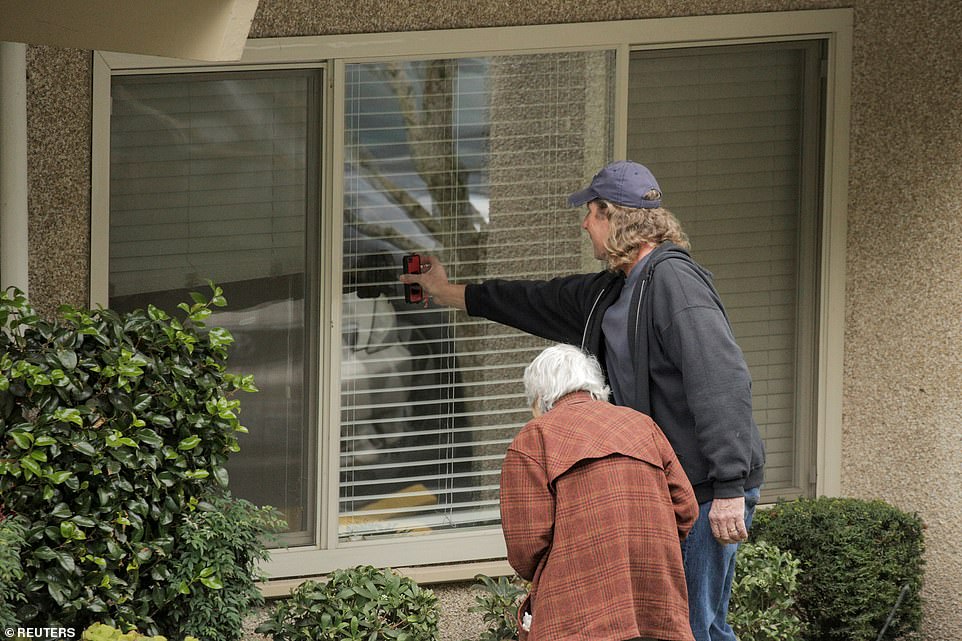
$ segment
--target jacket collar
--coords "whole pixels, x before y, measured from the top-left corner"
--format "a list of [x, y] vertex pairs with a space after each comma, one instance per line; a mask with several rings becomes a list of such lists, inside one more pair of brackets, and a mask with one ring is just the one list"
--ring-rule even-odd
[[593, 399], [588, 391], [576, 391], [568, 394], [557, 400], [553, 406], [556, 407], [563, 405], [569, 405], [591, 401]]

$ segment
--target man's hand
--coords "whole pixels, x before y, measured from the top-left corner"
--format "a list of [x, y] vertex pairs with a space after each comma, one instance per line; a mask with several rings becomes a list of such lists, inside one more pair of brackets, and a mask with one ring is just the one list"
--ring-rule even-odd
[[709, 520], [712, 533], [719, 543], [724, 544], [738, 543], [748, 540], [748, 533], [744, 518], [745, 508], [745, 500], [743, 496], [734, 498], [714, 498], [709, 514]]
[[444, 266], [435, 256], [421, 256], [421, 274], [402, 274], [399, 279], [403, 283], [419, 283], [426, 295], [425, 304], [428, 298], [433, 298], [437, 304], [448, 307], [454, 307], [463, 311], [466, 307], [464, 296], [465, 286], [449, 282]]

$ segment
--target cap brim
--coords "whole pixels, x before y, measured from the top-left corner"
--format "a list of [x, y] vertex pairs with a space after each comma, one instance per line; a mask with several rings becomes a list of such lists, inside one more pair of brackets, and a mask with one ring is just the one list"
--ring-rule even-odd
[[592, 200], [596, 199], [597, 197], [592, 189], [589, 187], [587, 188], [572, 194], [568, 197], [568, 205], [571, 207], [579, 207]]

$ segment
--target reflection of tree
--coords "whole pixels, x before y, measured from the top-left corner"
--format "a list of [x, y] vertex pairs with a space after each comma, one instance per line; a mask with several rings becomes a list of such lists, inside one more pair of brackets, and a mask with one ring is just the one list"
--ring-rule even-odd
[[[459, 158], [454, 121], [454, 80], [457, 73], [456, 61], [433, 60], [425, 63], [423, 80], [419, 83], [411, 78], [405, 66], [399, 63], [388, 63], [382, 68], [395, 96], [404, 121], [411, 161], [431, 196], [435, 211], [427, 212], [407, 193], [376, 172], [371, 173], [389, 198], [404, 210], [440, 243], [443, 262], [460, 266], [458, 277], [469, 277], [477, 275], [480, 256], [479, 241], [480, 232], [473, 225], [480, 216], [469, 200], [468, 172]], [[361, 164], [371, 170], [369, 158], [361, 158]]]
[[[434, 237], [439, 237], [444, 231], [439, 221], [414, 198], [408, 191], [380, 173], [376, 159], [365, 148], [359, 148], [359, 164], [367, 173], [366, 178], [374, 188], [403, 210], [408, 219], [416, 223], [427, 231]], [[394, 245], [407, 252], [416, 252], [424, 249], [408, 237], [397, 234], [396, 230], [389, 224], [364, 221], [354, 210], [350, 209], [345, 212], [348, 224], [355, 228], [361, 235], [372, 238], [391, 238]]]
[[[476, 278], [480, 272], [480, 214], [470, 202], [469, 170], [459, 157], [466, 150], [459, 145], [454, 91], [457, 61], [427, 61], [415, 68], [405, 63], [377, 65], [382, 87], [390, 88], [392, 103], [388, 109], [399, 116], [404, 132], [404, 152], [387, 154], [382, 142], [362, 142], [354, 148], [357, 175], [362, 175], [367, 188], [400, 212], [400, 226], [395, 215], [378, 217], [377, 212], [348, 209], [344, 216], [354, 238], [372, 239], [371, 252], [381, 252], [386, 244], [406, 252], [437, 253], [457, 278]], [[369, 406], [379, 405], [365, 424], [352, 427], [352, 435], [368, 433], [376, 435], [366, 441], [408, 451], [391, 455], [395, 462], [406, 455], [405, 463], [423, 462], [424, 467], [405, 467], [400, 476], [421, 474], [435, 478], [427, 483], [440, 504], [464, 504], [464, 491], [473, 491], [470, 480], [465, 488], [465, 476], [471, 469], [470, 433], [460, 430], [471, 420], [463, 417], [461, 378], [455, 359], [455, 341], [477, 333], [476, 329], [454, 331], [454, 314], [437, 308], [421, 309], [399, 302], [399, 339], [409, 357], [396, 360], [393, 366], [403, 375], [403, 382], [395, 382], [395, 391], [406, 395], [403, 402], [388, 399], [389, 388], [375, 381]], [[400, 265], [390, 253], [377, 253], [358, 260], [350, 282], [355, 286], [364, 281], [366, 269], [376, 281], [395, 282]], [[410, 409], [411, 416], [399, 423], [389, 408]], [[412, 222], [424, 233], [406, 234], [402, 230]], [[394, 264], [386, 269], [377, 260], [387, 256]], [[379, 492], [395, 491], [388, 478]], [[394, 175], [399, 165], [408, 168], [404, 177]], [[401, 441], [390, 430], [409, 432]]]
[[[604, 59], [605, 53], [558, 55], [550, 54], [489, 59], [482, 64], [488, 98], [484, 167], [489, 207], [483, 217], [470, 202], [469, 177], [474, 165], [465, 154], [480, 151], [457, 140], [471, 100], [458, 104], [459, 74], [471, 75], [464, 62], [448, 61], [373, 64], [358, 76], [367, 111], [358, 114], [370, 129], [381, 128], [379, 143], [366, 138], [353, 145], [355, 171], [377, 196], [371, 211], [346, 211], [345, 218], [357, 235], [387, 243], [400, 250], [439, 253], [453, 279], [463, 282], [495, 277], [552, 277], [559, 264], [578, 265], [581, 248], [579, 225], [558, 224], [568, 211], [554, 194], [576, 190], [585, 172], [585, 131], [599, 131], [587, 124], [608, 122], [603, 108], [589, 113], [587, 99], [608, 94], [587, 90], [588, 58]], [[452, 503], [469, 509], [497, 504], [497, 476], [506, 444], [529, 415], [519, 398], [522, 365], [545, 344], [541, 340], [486, 323], [470, 322], [463, 313], [418, 310], [399, 302], [404, 322], [419, 326], [427, 333], [421, 343], [444, 352], [435, 383], [421, 388], [432, 391], [442, 408], [431, 419], [441, 437], [447, 431], [467, 473], [452, 474], [453, 466], [437, 475], [457, 497]], [[386, 200], [395, 220], [372, 220]], [[520, 237], [525, 228], [543, 230], [535, 237]], [[367, 135], [362, 124], [353, 140]], [[461, 438], [472, 439], [470, 453], [465, 447]], [[404, 137], [389, 138], [401, 126]], [[399, 265], [386, 280], [395, 282]], [[402, 153], [390, 153], [396, 146], [404, 146]], [[466, 484], [479, 493], [468, 495]]]

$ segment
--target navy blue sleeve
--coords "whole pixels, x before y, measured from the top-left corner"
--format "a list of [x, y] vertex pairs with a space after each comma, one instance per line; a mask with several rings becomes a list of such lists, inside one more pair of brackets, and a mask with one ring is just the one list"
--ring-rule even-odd
[[488, 319], [552, 341], [580, 345], [590, 305], [592, 282], [597, 279], [597, 275], [578, 275], [556, 278], [548, 281], [492, 280], [466, 286], [465, 301], [468, 314]]
[[713, 483], [716, 498], [742, 496], [744, 482], [751, 469], [754, 440], [757, 430], [752, 415], [751, 377], [741, 349], [736, 343], [721, 302], [713, 287], [689, 264], [682, 261], [667, 261], [659, 267], [659, 295], [668, 301], [655, 319], [664, 353], [680, 373], [684, 394], [694, 422], [698, 449], [707, 464], [707, 476]]

